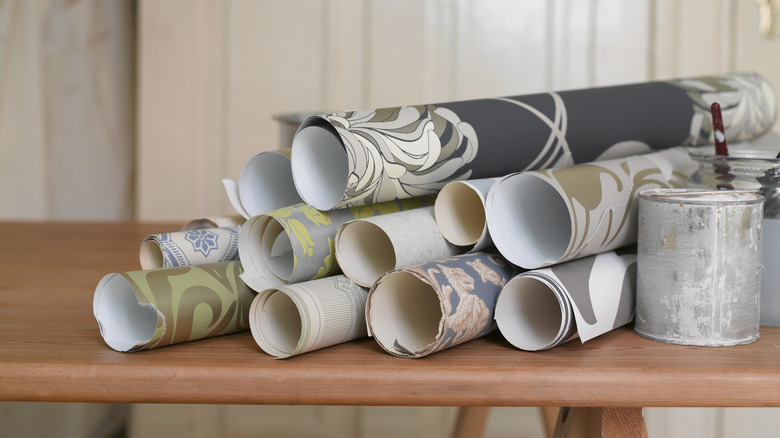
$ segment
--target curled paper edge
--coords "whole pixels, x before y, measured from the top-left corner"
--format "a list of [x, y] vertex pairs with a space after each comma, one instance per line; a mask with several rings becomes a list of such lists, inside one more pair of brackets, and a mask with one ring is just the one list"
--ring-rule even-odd
[[222, 182], [229, 200], [234, 209], [243, 217], [248, 220], [251, 217], [243, 206], [241, 202], [239, 193], [238, 184], [234, 180], [227, 178], [223, 178]]
[[[153, 344], [149, 344], [154, 337], [155, 333], [166, 330], [165, 316], [151, 303], [141, 303], [135, 290], [126, 278], [118, 273], [112, 273], [104, 276], [98, 284], [93, 300], [93, 314], [98, 323], [101, 335], [108, 346], [117, 351], [124, 352], [132, 352], [144, 349], [154, 348], [161, 338]], [[118, 286], [109, 284], [119, 282]]]

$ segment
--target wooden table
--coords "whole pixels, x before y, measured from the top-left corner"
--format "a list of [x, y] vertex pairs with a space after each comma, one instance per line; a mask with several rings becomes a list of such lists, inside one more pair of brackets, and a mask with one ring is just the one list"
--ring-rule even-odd
[[498, 333], [417, 360], [391, 357], [368, 338], [278, 361], [263, 353], [247, 332], [135, 353], [121, 353], [111, 350], [103, 341], [92, 313], [92, 299], [97, 282], [107, 273], [140, 270], [137, 253], [144, 236], [177, 229], [177, 224], [93, 223], [0, 223], [0, 400], [37, 401], [375, 405], [624, 407], [663, 406], [780, 406], [780, 328], [762, 328], [760, 341], [745, 346], [718, 348], [677, 346], [646, 340], [634, 334], [630, 327], [621, 328], [584, 344], [574, 341], [544, 352], [522, 352], [510, 346]]

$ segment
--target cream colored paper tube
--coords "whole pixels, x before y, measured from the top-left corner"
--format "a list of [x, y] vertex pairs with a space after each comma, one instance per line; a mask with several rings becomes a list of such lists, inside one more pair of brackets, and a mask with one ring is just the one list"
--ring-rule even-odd
[[463, 248], [453, 245], [445, 240], [438, 228], [434, 215], [434, 206], [350, 221], [342, 225], [337, 232], [335, 241], [336, 259], [344, 274], [361, 286], [370, 287], [383, 274], [393, 269], [411, 266], [449, 257], [464, 252]]
[[492, 246], [492, 240], [489, 234], [485, 214], [485, 202], [490, 189], [500, 178], [486, 178], [474, 180], [458, 181], [449, 183], [441, 190], [435, 204], [435, 215], [437, 224], [444, 238], [455, 245], [467, 246], [470, 251], [477, 251]]
[[345, 342], [360, 337], [366, 336], [365, 307], [367, 290], [361, 288], [343, 275], [329, 277], [290, 285], [285, 285], [259, 292], [252, 303], [249, 313], [250, 329], [257, 344], [267, 353], [277, 358], [285, 358]]

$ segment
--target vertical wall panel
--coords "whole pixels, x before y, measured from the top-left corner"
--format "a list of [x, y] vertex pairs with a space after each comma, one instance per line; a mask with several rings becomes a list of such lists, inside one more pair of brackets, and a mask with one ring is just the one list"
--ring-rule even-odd
[[471, 0], [463, 2], [459, 12], [459, 19], [457, 57], [455, 68], [457, 73], [456, 84], [456, 98], [461, 99], [520, 94], [544, 91], [548, 83], [547, 59], [550, 54], [547, 27], [548, 4], [546, 0], [537, 0], [517, 2], [509, 0], [492, 0], [480, 1]]
[[720, 408], [645, 408], [643, 412], [647, 426], [649, 437], [682, 438], [700, 437], [723, 438], [718, 425], [718, 421], [720, 417]]
[[661, 79], [708, 74], [733, 70], [733, 53], [734, 17], [731, 12], [734, 0], [691, 0], [683, 2], [672, 0], [656, 0], [655, 4], [653, 69], [652, 76]]
[[182, 220], [213, 214], [215, 206], [220, 205], [222, 194], [217, 191], [223, 168], [223, 154], [224, 104], [222, 43], [224, 36], [223, 20], [226, 4], [206, 1], [175, 0], [166, 2], [144, 1], [140, 2], [139, 39], [141, 54], [139, 76], [139, 128], [137, 188], [138, 200], [137, 217], [142, 220]]
[[590, 27], [595, 21], [591, 18], [595, 12], [594, 1], [572, 0], [558, 0], [553, 2], [554, 6], [551, 24], [553, 28], [552, 54], [553, 60], [550, 75], [551, 79], [550, 90], [559, 90], [585, 88], [593, 82], [592, 73], [590, 45], [594, 34]]
[[324, 68], [321, 84], [323, 96], [323, 105], [317, 110], [332, 111], [352, 110], [367, 108], [367, 102], [364, 93], [367, 60], [365, 56], [368, 50], [367, 34], [369, 30], [365, 1], [360, 0], [328, 0], [324, 3], [325, 24], [322, 48], [320, 55], [323, 59]]
[[[235, 0], [230, 2], [226, 31], [228, 36], [222, 68], [226, 70], [227, 81], [223, 85], [228, 97], [224, 117], [227, 128], [223, 140], [223, 153], [228, 155], [229, 165], [222, 177], [238, 178], [242, 167], [249, 158], [259, 152], [278, 148], [280, 143], [278, 126], [272, 117], [277, 114], [301, 111], [321, 111], [326, 106], [325, 97], [323, 60], [326, 48], [323, 2], [274, 0], [262, 1]], [[222, 201], [228, 199], [219, 187]], [[219, 186], [219, 179], [214, 182]]]
[[45, 140], [42, 80], [40, 28], [48, 2], [6, 1], [0, 3], [0, 97], [0, 184], [0, 217], [11, 219], [23, 218], [42, 219], [47, 215]]
[[[780, 53], [780, 37], [768, 38], [760, 35], [758, 25], [758, 9], [754, 1], [738, 1], [736, 11], [736, 32], [737, 38], [735, 44], [735, 69], [746, 71], [756, 71], [761, 73], [772, 83], [776, 92], [780, 92]], [[780, 127], [776, 123], [775, 130], [780, 133]], [[775, 17], [780, 21], [780, 15]]]
[[648, 0], [627, 2], [622, 0], [597, 0], [595, 13], [595, 39], [591, 42], [592, 46], [594, 73], [593, 86], [645, 81], [649, 76], [648, 59], [648, 51], [650, 34], [649, 19], [650, 13]]
[[378, 107], [428, 103], [432, 101], [450, 100], [448, 86], [439, 80], [447, 81], [451, 73], [448, 58], [451, 48], [452, 37], [450, 15], [451, 2], [421, 2], [413, 0], [378, 1], [368, 0], [366, 18], [368, 49], [365, 83], [368, 107]]
[[780, 430], [780, 408], [723, 408], [722, 431], [722, 438], [739, 438], [743, 437], [758, 438], [768, 438], [777, 437]]

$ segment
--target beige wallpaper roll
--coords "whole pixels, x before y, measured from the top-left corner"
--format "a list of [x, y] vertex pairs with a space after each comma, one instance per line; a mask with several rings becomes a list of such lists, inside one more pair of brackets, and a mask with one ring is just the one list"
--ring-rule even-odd
[[434, 206], [421, 208], [368, 218], [353, 220], [342, 225], [336, 234], [335, 245], [336, 259], [344, 274], [361, 286], [370, 287], [383, 274], [393, 269], [417, 265], [451, 256], [465, 252], [465, 248], [456, 246], [450, 243], [442, 236], [434, 216]]

